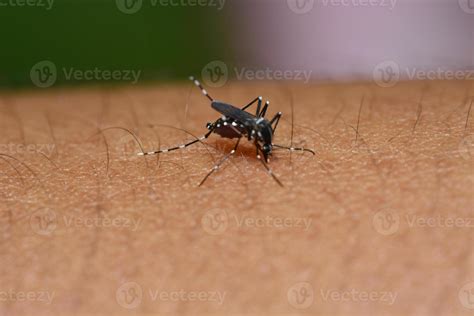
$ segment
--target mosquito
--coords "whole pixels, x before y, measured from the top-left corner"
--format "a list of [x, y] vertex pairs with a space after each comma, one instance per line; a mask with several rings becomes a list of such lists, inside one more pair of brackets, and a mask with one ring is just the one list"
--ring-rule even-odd
[[[207, 123], [206, 127], [208, 131], [206, 134], [190, 142], [173, 147], [149, 152], [137, 153], [141, 156], [144, 156], [170, 152], [176, 150], [182, 149], [208, 138], [213, 132], [224, 138], [233, 139], [237, 139], [236, 143], [232, 150], [218, 161], [199, 184], [200, 187], [213, 173], [219, 169], [222, 164], [235, 154], [242, 138], [246, 138], [255, 145], [257, 159], [261, 161], [266, 170], [279, 185], [283, 187], [282, 183], [276, 176], [268, 165], [271, 154], [274, 149], [286, 149], [292, 151], [299, 151], [308, 152], [315, 155], [313, 150], [305, 148], [291, 147], [275, 144], [273, 142], [273, 137], [283, 112], [276, 113], [271, 120], [267, 120], [265, 116], [270, 103], [268, 100], [263, 105], [263, 100], [261, 96], [257, 97], [245, 106], [241, 108], [219, 101], [213, 99], [197, 79], [191, 76], [189, 79], [200, 89], [203, 95], [209, 99], [211, 103], [211, 107], [223, 116], [212, 123]], [[251, 106], [257, 103], [255, 115], [245, 111]]]

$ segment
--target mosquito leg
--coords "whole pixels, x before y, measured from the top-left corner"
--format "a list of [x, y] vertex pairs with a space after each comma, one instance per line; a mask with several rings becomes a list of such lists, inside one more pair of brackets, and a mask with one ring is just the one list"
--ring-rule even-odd
[[262, 103], [262, 98], [260, 97], [258, 102], [256, 111], [256, 115], [258, 118], [261, 109]]
[[230, 153], [226, 154], [209, 172], [203, 179], [199, 184], [198, 186], [202, 186], [207, 179], [216, 171], [218, 170], [223, 163], [233, 155], [234, 155], [240, 142], [241, 138], [238, 138], [237, 142], [233, 149], [232, 149]]
[[272, 170], [264, 160], [264, 156], [259, 154], [259, 151], [261, 151], [261, 149], [257, 142], [256, 144], [257, 152], [257, 158], [263, 165], [267, 172], [274, 180], [280, 187], [284, 187], [282, 183], [273, 172]]
[[204, 88], [199, 81], [192, 76], [190, 76], [189, 79], [194, 82], [195, 85], [201, 90], [202, 94], [208, 98], [212, 103], [214, 100], [208, 93], [206, 89], [204, 89]]
[[260, 96], [256, 98], [248, 104], [241, 109], [243, 111], [244, 111], [256, 102], [258, 101], [257, 108], [257, 115], [258, 113], [258, 112], [261, 106], [262, 101], [262, 97]]
[[161, 153], [165, 153], [176, 150], [181, 149], [183, 149], [191, 145], [201, 141], [208, 138], [213, 131], [211, 128], [205, 135], [204, 135], [194, 140], [184, 144], [169, 148], [148, 152], [139, 153], [136, 155], [142, 156], [153, 155]]
[[263, 157], [259, 156], [257, 156], [262, 163], [265, 168], [267, 172], [277, 183], [280, 187], [284, 187], [280, 180], [279, 180], [273, 172], [272, 170], [263, 159]]
[[262, 112], [257, 113], [257, 117], [264, 117], [266, 113], [268, 107], [270, 103], [271, 102], [267, 101], [266, 102], [263, 107], [261, 111]]
[[280, 119], [282, 115], [282, 112], [278, 112], [272, 119], [270, 122], [270, 125], [273, 125], [274, 122], [275, 124], [275, 126], [273, 127], [273, 131], [274, 133], [278, 125]]
[[292, 151], [301, 151], [308, 152], [314, 155], [315, 155], [315, 152], [313, 150], [305, 148], [294, 147], [290, 147], [274, 144], [272, 144], [272, 146], [278, 149], [286, 149]]

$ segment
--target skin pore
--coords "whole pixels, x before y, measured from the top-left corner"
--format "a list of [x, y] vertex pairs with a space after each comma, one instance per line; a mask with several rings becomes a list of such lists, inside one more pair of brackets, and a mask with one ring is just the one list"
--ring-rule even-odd
[[3, 128], [0, 152], [1, 189], [0, 194], [0, 315], [63, 315], [74, 312], [81, 315], [211, 314], [426, 315], [467, 315], [472, 312], [474, 272], [473, 237], [474, 222], [473, 123], [471, 108], [474, 91], [472, 82], [402, 82], [391, 88], [381, 88], [369, 83], [296, 85], [292, 84], [230, 82], [221, 88], [209, 91], [215, 99], [243, 106], [260, 94], [271, 102], [267, 115], [284, 112], [275, 135], [275, 143], [313, 149], [317, 155], [275, 149], [269, 165], [285, 187], [280, 188], [255, 157], [255, 147], [243, 139], [235, 155], [200, 187], [196, 186], [215, 164], [234, 148], [235, 142], [212, 134], [207, 141], [171, 153], [145, 157], [136, 156], [141, 150], [131, 133], [139, 139], [144, 152], [180, 144], [205, 134], [207, 124], [220, 116], [192, 84], [157, 85], [128, 88], [88, 88], [2, 93], [0, 97], [0, 120]]

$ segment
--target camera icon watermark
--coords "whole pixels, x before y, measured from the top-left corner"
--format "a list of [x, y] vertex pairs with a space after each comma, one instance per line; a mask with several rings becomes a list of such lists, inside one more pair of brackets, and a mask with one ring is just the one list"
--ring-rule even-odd
[[444, 66], [440, 65], [428, 68], [412, 66], [403, 68], [396, 62], [392, 60], [386, 60], [376, 65], [373, 70], [372, 76], [374, 81], [378, 86], [386, 88], [395, 86], [402, 78], [408, 80], [474, 80], [474, 69], [466, 68], [460, 68], [454, 69], [449, 66]]
[[372, 223], [375, 230], [379, 233], [385, 236], [391, 235], [395, 233], [399, 230], [400, 222], [400, 217], [398, 213], [389, 209], [385, 209], [378, 212], [373, 216]]
[[212, 235], [218, 235], [224, 233], [227, 229], [229, 225], [229, 219], [227, 213], [223, 210], [211, 210], [206, 212], [201, 219], [201, 225], [204, 231]]
[[203, 80], [206, 85], [210, 87], [217, 88], [224, 86], [227, 82], [229, 77], [229, 71], [227, 66], [225, 62], [218, 60], [216, 60], [209, 63], [203, 67], [201, 74]]
[[459, 290], [458, 295], [459, 300], [462, 306], [468, 309], [474, 309], [474, 282], [470, 282], [466, 284]]
[[463, 11], [469, 14], [474, 14], [474, 0], [458, 0], [459, 5]]
[[55, 84], [59, 76], [61, 80], [72, 81], [122, 81], [129, 82], [132, 84], [136, 84], [140, 78], [141, 74], [141, 70], [133, 69], [109, 69], [96, 66], [91, 68], [81, 69], [73, 67], [61, 67], [59, 70], [52, 61], [44, 60], [33, 65], [30, 71], [30, 78], [33, 84], [40, 88], [47, 88]]
[[293, 307], [297, 309], [304, 309], [308, 308], [313, 304], [314, 300], [314, 290], [311, 284], [304, 282], [299, 282], [290, 287], [287, 292], [287, 297], [289, 304]]
[[387, 60], [380, 63], [375, 66], [373, 72], [373, 80], [378, 86], [386, 88], [395, 86], [399, 82], [400, 78], [400, 67], [395, 61], [391, 60]]
[[57, 78], [57, 70], [56, 65], [52, 62], [48, 60], [43, 60], [33, 65], [30, 71], [30, 78], [33, 84], [41, 88], [46, 88], [52, 86], [56, 82]]
[[116, 5], [119, 10], [123, 13], [128, 14], [133, 14], [137, 12], [141, 9], [143, 4], [143, 0], [116, 0]]
[[134, 282], [126, 282], [121, 285], [116, 291], [116, 300], [118, 304], [122, 307], [126, 309], [134, 309], [140, 306], [143, 296], [143, 292], [141, 287], [138, 283]]
[[55, 212], [51, 210], [47, 209], [42, 209], [37, 211], [31, 215], [29, 220], [30, 226], [37, 234], [45, 236], [50, 235], [54, 232], [57, 227], [57, 217]]
[[287, 0], [287, 4], [290, 10], [297, 14], [305, 14], [309, 12], [313, 9], [315, 2], [315, 0]]
[[308, 84], [312, 77], [312, 70], [300, 69], [282, 69], [267, 67], [251, 68], [244, 66], [234, 66], [229, 68], [225, 62], [219, 60], [215, 60], [203, 67], [201, 74], [205, 85], [215, 88], [221, 87], [225, 85], [230, 77], [234, 78], [239, 81], [299, 81]]

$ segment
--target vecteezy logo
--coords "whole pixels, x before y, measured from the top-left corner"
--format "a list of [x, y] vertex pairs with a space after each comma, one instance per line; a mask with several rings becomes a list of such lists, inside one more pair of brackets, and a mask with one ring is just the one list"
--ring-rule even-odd
[[228, 225], [228, 218], [227, 213], [223, 210], [212, 210], [205, 213], [201, 220], [201, 224], [204, 230], [208, 233], [213, 235], [217, 235], [223, 233], [227, 229]]
[[52, 61], [44, 60], [33, 65], [30, 71], [30, 78], [33, 84], [41, 88], [46, 88], [52, 86], [56, 82], [57, 76], [57, 70], [55, 65]]
[[389, 60], [380, 63], [376, 65], [373, 71], [373, 78], [376, 84], [382, 87], [392, 87], [396, 85], [400, 79], [400, 69], [398, 64], [395, 61]]
[[373, 225], [375, 230], [379, 233], [383, 235], [389, 235], [393, 234], [398, 231], [400, 223], [400, 219], [399, 215], [395, 211], [386, 209], [388, 210], [382, 210], [376, 213], [373, 218]]
[[37, 211], [31, 215], [30, 220], [30, 225], [33, 230], [37, 233], [41, 235], [49, 235], [56, 229], [57, 225], [57, 220], [55, 212], [51, 210], [45, 209]]
[[460, 6], [463, 11], [470, 14], [474, 14], [474, 0], [458, 0]]
[[295, 13], [298, 14], [303, 14], [307, 13], [313, 9], [315, 0], [287, 0], [288, 7]]
[[122, 12], [126, 14], [133, 14], [137, 12], [141, 9], [143, 2], [143, 0], [116, 0], [116, 5], [118, 9]]
[[226, 64], [221, 61], [217, 60], [209, 63], [202, 69], [202, 78], [205, 84], [211, 87], [218, 88], [224, 86], [228, 79], [228, 68]]
[[463, 306], [468, 309], [474, 309], [474, 282], [470, 282], [466, 284], [459, 290], [458, 295], [460, 301]]
[[474, 158], [474, 135], [468, 135], [470, 136], [463, 137], [460, 142], [458, 148], [458, 150], [461, 156], [462, 157], [467, 160]]
[[119, 287], [116, 292], [116, 300], [118, 304], [124, 308], [128, 309], [132, 309], [136, 308], [141, 304], [143, 292], [141, 286], [135, 282], [126, 282]]
[[297, 309], [305, 309], [309, 307], [313, 304], [314, 300], [314, 292], [313, 288], [310, 283], [305, 282], [301, 282], [294, 285], [288, 289], [287, 296], [289, 304], [293, 307]]

